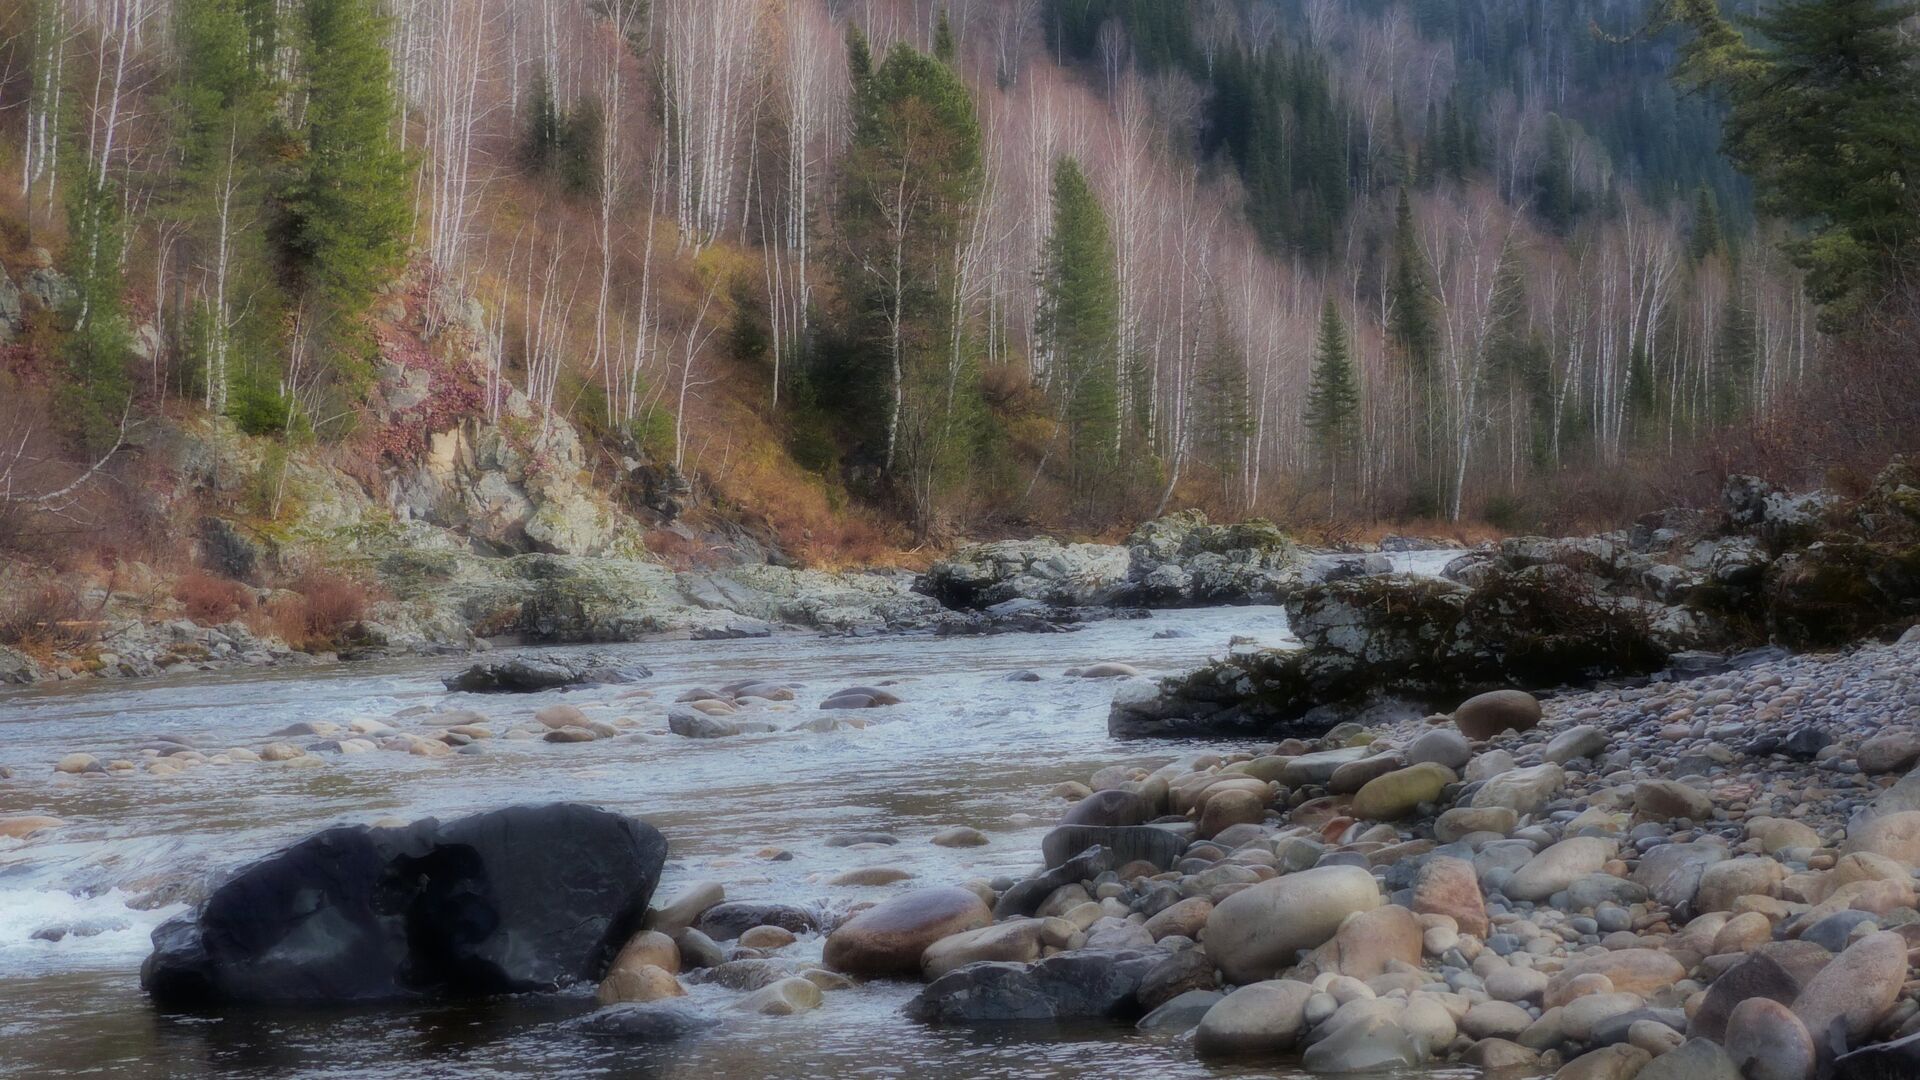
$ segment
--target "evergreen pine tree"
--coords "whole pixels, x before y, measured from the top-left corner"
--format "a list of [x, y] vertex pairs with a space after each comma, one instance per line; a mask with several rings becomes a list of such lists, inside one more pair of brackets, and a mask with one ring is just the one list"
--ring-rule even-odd
[[303, 0], [306, 95], [307, 151], [303, 175], [292, 200], [296, 220], [296, 241], [306, 281], [331, 317], [330, 332], [342, 335], [404, 258], [411, 221], [410, 168], [392, 133], [397, 116], [390, 59], [385, 43], [389, 21], [375, 0]]
[[1723, 129], [1723, 150], [1754, 181], [1760, 208], [1807, 225], [1808, 233], [1787, 243], [1789, 253], [1807, 272], [1807, 293], [1824, 306], [1827, 326], [1838, 328], [1876, 296], [1920, 246], [1920, 45], [1905, 28], [1920, 6], [1907, 0], [1777, 0], [1747, 21], [1758, 40], [1750, 41], [1709, 2], [1693, 0], [1666, 8], [1668, 18], [1686, 22], [1697, 34], [1683, 49], [1676, 76], [1686, 85], [1720, 90], [1730, 107]]
[[[183, 329], [188, 350], [198, 361], [189, 369], [204, 379], [204, 401], [214, 412], [229, 412], [236, 385], [271, 387], [273, 400], [261, 412], [279, 413], [278, 386], [281, 369], [277, 324], [281, 306], [268, 239], [268, 195], [285, 140], [277, 114], [272, 69], [256, 59], [271, 55], [272, 12], [258, 12], [252, 0], [178, 0], [175, 10], [176, 67], [172, 99], [180, 149], [180, 166], [164, 201], [164, 213], [182, 223], [194, 263], [203, 275], [201, 297]], [[240, 349], [243, 340], [260, 347]]]
[[956, 57], [957, 49], [955, 38], [948, 11], [944, 7], [939, 14], [934, 40], [933, 55], [940, 61], [951, 64]]
[[1697, 262], [1721, 250], [1724, 241], [1716, 201], [1710, 189], [1703, 184], [1697, 191], [1689, 243], [1690, 256]]
[[602, 111], [597, 97], [583, 97], [566, 113], [559, 126], [556, 154], [557, 171], [562, 190], [570, 196], [589, 197], [597, 192], [601, 171], [600, 155], [602, 144]]
[[1505, 394], [1512, 414], [1509, 419], [1517, 434], [1531, 427], [1528, 456], [1536, 465], [1544, 464], [1549, 447], [1551, 410], [1551, 375], [1547, 348], [1529, 324], [1525, 271], [1516, 237], [1508, 236], [1495, 275], [1486, 345], [1486, 368], [1490, 381]]
[[1404, 187], [1412, 181], [1406, 134], [1397, 96], [1392, 109], [1387, 152], [1377, 187], [1391, 186]]
[[1442, 123], [1440, 161], [1440, 170], [1448, 179], [1458, 182], [1465, 178], [1468, 152], [1465, 143], [1465, 131], [1457, 98], [1449, 96], [1446, 103]]
[[1119, 441], [1118, 362], [1120, 297], [1115, 254], [1106, 214], [1075, 159], [1065, 157], [1055, 165], [1052, 189], [1053, 229], [1046, 246], [1039, 331], [1063, 378], [1071, 468], [1075, 487], [1082, 496], [1090, 495], [1114, 463]]
[[528, 91], [526, 130], [522, 139], [520, 157], [527, 170], [539, 174], [554, 168], [561, 140], [562, 117], [553, 94], [551, 82], [543, 71], [535, 77]]
[[1210, 346], [1202, 358], [1192, 406], [1196, 413], [1200, 455], [1214, 466], [1219, 476], [1221, 498], [1230, 502], [1234, 498], [1253, 426], [1244, 351], [1226, 325], [1225, 313], [1215, 302], [1215, 329]]
[[1556, 115], [1548, 115], [1546, 127], [1546, 153], [1537, 175], [1536, 184], [1539, 194], [1538, 211], [1551, 230], [1564, 235], [1571, 226], [1576, 210], [1570, 158], [1569, 137], [1565, 121]]
[[61, 313], [72, 327], [62, 346], [65, 381], [60, 390], [61, 416], [83, 451], [96, 454], [112, 445], [132, 397], [128, 367], [133, 343], [123, 304], [122, 254], [125, 240], [119, 190], [102, 176], [96, 164], [80, 160], [76, 151], [65, 196], [68, 222], [67, 268], [75, 294]]
[[1337, 483], [1343, 467], [1350, 458], [1357, 442], [1359, 396], [1347, 332], [1334, 299], [1329, 295], [1324, 306], [1315, 347], [1315, 354], [1304, 420], [1331, 483]]
[[1434, 358], [1436, 332], [1432, 275], [1418, 240], [1408, 195], [1404, 187], [1399, 194], [1396, 210], [1391, 277], [1389, 283], [1389, 332], [1391, 340], [1409, 375], [1423, 386], [1430, 375]]
[[843, 178], [840, 229], [846, 257], [840, 268], [842, 300], [847, 304], [851, 344], [824, 380], [854, 390], [841, 401], [849, 427], [858, 432], [865, 450], [908, 503], [920, 536], [932, 530], [940, 497], [962, 479], [979, 424], [978, 372], [966, 343], [966, 327], [958, 324], [956, 252], [967, 235], [982, 181], [982, 139], [970, 91], [950, 66], [903, 43], [894, 46], [876, 70], [859, 37], [850, 35], [853, 134]]
[[1750, 403], [1752, 377], [1758, 362], [1758, 334], [1755, 317], [1737, 277], [1730, 284], [1714, 346], [1713, 397], [1715, 419], [1724, 423], [1732, 420], [1745, 412]]

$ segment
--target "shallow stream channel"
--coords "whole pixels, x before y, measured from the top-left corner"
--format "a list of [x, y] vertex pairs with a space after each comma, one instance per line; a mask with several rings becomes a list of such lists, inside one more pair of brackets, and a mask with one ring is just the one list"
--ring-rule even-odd
[[[0, 782], [0, 815], [46, 814], [70, 823], [21, 840], [0, 839], [0, 1076], [649, 1077], [954, 1077], [1295, 1075], [1285, 1069], [1207, 1067], [1181, 1041], [1113, 1025], [938, 1030], [899, 1014], [917, 986], [877, 981], [829, 994], [821, 1009], [790, 1017], [740, 1016], [701, 1040], [652, 1048], [574, 1032], [560, 1022], [594, 1008], [591, 989], [473, 1004], [327, 1012], [228, 1012], [212, 1018], [161, 1015], [137, 983], [151, 930], [232, 869], [329, 825], [464, 814], [521, 802], [581, 801], [648, 820], [672, 846], [659, 897], [701, 878], [723, 882], [729, 899], [775, 900], [837, 911], [917, 886], [1030, 873], [1039, 863], [1039, 841], [1065, 807], [1050, 789], [1113, 764], [1159, 765], [1198, 746], [1110, 740], [1105, 723], [1114, 682], [1064, 677], [1071, 667], [1118, 660], [1153, 676], [1186, 669], [1223, 652], [1236, 634], [1277, 646], [1291, 641], [1282, 609], [1253, 606], [1157, 613], [1150, 619], [1103, 621], [1072, 633], [961, 638], [832, 638], [795, 633], [748, 641], [640, 643], [592, 650], [654, 671], [641, 683], [507, 697], [450, 694], [439, 681], [463, 662], [417, 660], [0, 693], [0, 759], [15, 775]], [[587, 743], [486, 740], [482, 752], [435, 757], [386, 752], [326, 756], [324, 768], [261, 763], [198, 766], [174, 776], [57, 774], [51, 764], [70, 751], [127, 759], [160, 734], [185, 737], [201, 748], [261, 747], [292, 723], [375, 718], [402, 730], [422, 730], [430, 711], [468, 707], [504, 727], [561, 700], [609, 722], [631, 717], [635, 733]], [[697, 741], [665, 733], [665, 705], [685, 690], [751, 678], [797, 683], [796, 700], [769, 706], [787, 726], [819, 715], [817, 704], [842, 686], [884, 684], [905, 703], [863, 713], [864, 730], [790, 731]], [[846, 870], [883, 865], [911, 872], [912, 880], [880, 888], [828, 884]], [[957, 824], [987, 833], [984, 847], [940, 848], [929, 838]], [[856, 832], [887, 832], [899, 842], [885, 849], [830, 847], [830, 838]], [[809, 935], [781, 955], [817, 960], [822, 941]], [[730, 993], [714, 986], [688, 986], [693, 998]], [[1040, 674], [1038, 682], [1007, 681], [1021, 669]]]

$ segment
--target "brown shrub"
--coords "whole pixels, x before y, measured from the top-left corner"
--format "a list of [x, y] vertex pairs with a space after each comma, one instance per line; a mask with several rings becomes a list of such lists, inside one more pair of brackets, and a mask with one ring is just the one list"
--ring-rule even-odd
[[322, 570], [309, 570], [287, 584], [285, 592], [276, 593], [253, 623], [254, 631], [272, 635], [303, 651], [316, 651], [332, 648], [353, 639], [364, 618], [370, 598], [368, 588], [354, 579]]
[[254, 611], [257, 605], [253, 591], [242, 583], [196, 570], [183, 575], [174, 584], [173, 595], [184, 607], [188, 618], [201, 625], [216, 625], [228, 622]]
[[91, 617], [76, 590], [69, 585], [51, 583], [0, 598], [0, 643], [43, 658], [54, 650], [77, 648], [98, 641], [100, 624]]
[[353, 579], [320, 571], [309, 571], [294, 582], [292, 588], [306, 599], [309, 632], [330, 641], [338, 641], [362, 622], [370, 599], [367, 588]]

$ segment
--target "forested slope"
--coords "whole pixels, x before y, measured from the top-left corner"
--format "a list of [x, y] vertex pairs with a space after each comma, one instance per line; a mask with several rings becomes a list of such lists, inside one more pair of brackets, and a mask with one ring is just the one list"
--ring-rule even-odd
[[[1766, 433], [1827, 351], [1776, 206], [1756, 215], [1749, 185], [1718, 150], [1725, 92], [1668, 81], [1691, 35], [1639, 0], [1212, 0], [1188, 4], [1126, 0], [29, 0], [0, 15], [0, 145], [10, 306], [0, 303], [9, 394], [37, 420], [12, 473], [33, 499], [82, 475], [134, 476], [126, 430], [204, 412], [293, 455], [331, 454], [378, 490], [441, 433], [465, 422], [499, 423], [510, 390], [531, 401], [535, 450], [552, 415], [586, 435], [589, 479], [649, 526], [692, 506], [810, 560], [870, 559], [887, 546], [1005, 528], [1101, 531], [1180, 504], [1333, 529], [1384, 518], [1488, 519], [1505, 528], [1621, 515], [1682, 492], [1705, 452]], [[456, 370], [434, 370], [427, 404], [399, 415], [366, 408], [383, 364], [434, 369], [438, 311], [471, 310], [485, 340]], [[435, 298], [410, 346], [388, 332], [412, 310], [392, 299], [403, 270]]]

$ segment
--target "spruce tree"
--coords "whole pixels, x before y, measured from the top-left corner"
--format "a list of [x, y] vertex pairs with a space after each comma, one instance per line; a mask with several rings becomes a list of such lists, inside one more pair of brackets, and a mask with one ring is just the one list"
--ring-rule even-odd
[[956, 251], [964, 243], [982, 183], [982, 138], [970, 91], [950, 66], [905, 44], [896, 44], [876, 69], [860, 38], [850, 33], [853, 135], [843, 176], [840, 234], [845, 255], [840, 268], [842, 300], [849, 305], [850, 345], [825, 379], [855, 391], [843, 400], [844, 418], [886, 477], [903, 493], [922, 537], [933, 528], [939, 498], [962, 479], [980, 415], [977, 373], [957, 299]]
[[601, 173], [602, 126], [604, 122], [600, 103], [596, 97], [580, 98], [559, 123], [556, 147], [556, 167], [562, 190], [571, 197], [591, 197], [597, 192]]
[[281, 305], [266, 225], [273, 213], [267, 201], [286, 140], [277, 113], [272, 55], [272, 12], [260, 12], [254, 0], [177, 0], [175, 34], [177, 61], [172, 97], [181, 161], [163, 210], [185, 227], [184, 242], [192, 247], [191, 261], [203, 276], [197, 307], [182, 330], [197, 373], [204, 377], [204, 402], [217, 413], [230, 412], [235, 385], [272, 389], [251, 395], [254, 399], [274, 398], [254, 413], [281, 415], [278, 387], [281, 372], [278, 321]]
[[1330, 483], [1337, 483], [1343, 467], [1351, 457], [1357, 443], [1359, 395], [1347, 332], [1334, 299], [1329, 295], [1324, 305], [1315, 347], [1315, 355], [1304, 419]]
[[1745, 412], [1750, 405], [1753, 374], [1758, 362], [1758, 334], [1755, 317], [1737, 276], [1730, 284], [1714, 346], [1713, 363], [1713, 402], [1715, 419], [1723, 423], [1733, 420]]
[[955, 38], [948, 11], [944, 7], [938, 17], [932, 54], [941, 62], [950, 64], [955, 60], [957, 49]]
[[1073, 485], [1082, 496], [1088, 495], [1113, 466], [1119, 442], [1118, 352], [1120, 295], [1115, 254], [1107, 216], [1076, 160], [1065, 157], [1055, 164], [1052, 188], [1053, 228], [1046, 245], [1039, 332], [1062, 376]]
[[1698, 262], [1719, 251], [1723, 245], [1723, 235], [1716, 201], [1711, 190], [1702, 184], [1696, 193], [1691, 232], [1689, 238], [1689, 252], [1694, 261]]
[[1410, 376], [1423, 385], [1431, 374], [1434, 358], [1436, 332], [1432, 276], [1424, 253], [1419, 244], [1408, 193], [1402, 188], [1397, 201], [1389, 295], [1389, 334], [1396, 351]]
[[551, 82], [543, 71], [535, 76], [528, 93], [526, 129], [522, 138], [520, 154], [523, 165], [531, 172], [538, 174], [545, 173], [555, 166], [562, 137], [562, 116], [552, 91]]
[[123, 300], [122, 255], [125, 241], [119, 189], [104, 178], [96, 164], [81, 160], [75, 150], [65, 197], [68, 222], [67, 267], [75, 292], [61, 313], [72, 329], [62, 344], [65, 381], [60, 390], [61, 414], [82, 450], [94, 454], [112, 446], [131, 401], [131, 382], [128, 371], [132, 342]]
[[1530, 325], [1525, 273], [1516, 237], [1510, 235], [1504, 246], [1495, 275], [1485, 352], [1487, 375], [1495, 388], [1505, 393], [1511, 414], [1509, 418], [1517, 437], [1525, 428], [1521, 414], [1524, 410], [1530, 420], [1529, 457], [1536, 465], [1543, 464], [1550, 448], [1551, 376], [1547, 347]]
[[1577, 210], [1570, 161], [1569, 136], [1566, 122], [1556, 115], [1549, 115], [1546, 125], [1546, 152], [1536, 177], [1536, 187], [1538, 191], [1538, 212], [1554, 233], [1565, 234], [1570, 228]]
[[1245, 459], [1245, 450], [1253, 429], [1245, 353], [1226, 324], [1225, 313], [1216, 299], [1213, 305], [1215, 326], [1211, 344], [1202, 358], [1192, 404], [1198, 429], [1198, 448], [1219, 474], [1221, 499], [1232, 501]]
[[296, 221], [296, 243], [307, 284], [324, 307], [334, 334], [343, 334], [404, 259], [411, 221], [410, 167], [392, 132], [398, 116], [386, 39], [389, 23], [376, 0], [303, 0], [307, 147], [303, 175], [291, 200]]
[[1757, 40], [1749, 40], [1708, 0], [1683, 0], [1663, 9], [1667, 19], [1688, 24], [1697, 36], [1683, 48], [1676, 76], [1686, 85], [1720, 91], [1730, 106], [1723, 130], [1723, 151], [1753, 180], [1761, 209], [1804, 224], [1808, 233], [1787, 243], [1787, 251], [1806, 272], [1807, 293], [1824, 306], [1827, 326], [1841, 328], [1915, 257], [1920, 233], [1920, 47], [1904, 29], [1920, 8], [1907, 0], [1778, 0], [1747, 21]]

